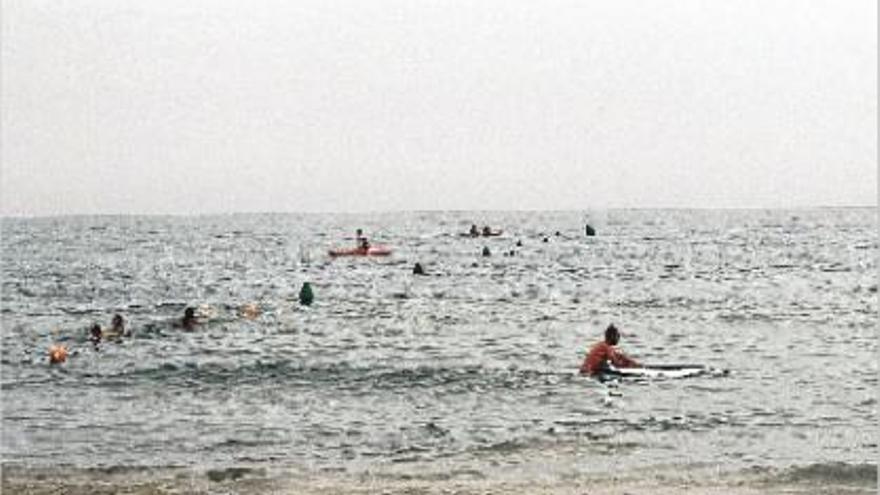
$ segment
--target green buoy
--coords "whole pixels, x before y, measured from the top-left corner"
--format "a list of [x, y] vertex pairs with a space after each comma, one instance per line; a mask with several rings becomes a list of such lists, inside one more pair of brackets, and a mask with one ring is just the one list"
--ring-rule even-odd
[[299, 296], [299, 300], [300, 304], [308, 306], [311, 305], [314, 300], [314, 295], [313, 291], [309, 282], [304, 282], [300, 291]]

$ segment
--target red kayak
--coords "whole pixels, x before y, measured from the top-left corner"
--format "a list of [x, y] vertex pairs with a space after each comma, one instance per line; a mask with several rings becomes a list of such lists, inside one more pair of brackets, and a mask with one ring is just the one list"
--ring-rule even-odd
[[341, 249], [336, 249], [328, 251], [328, 253], [331, 257], [348, 256], [387, 256], [392, 254], [392, 250], [385, 246], [372, 246], [366, 249], [361, 248]]

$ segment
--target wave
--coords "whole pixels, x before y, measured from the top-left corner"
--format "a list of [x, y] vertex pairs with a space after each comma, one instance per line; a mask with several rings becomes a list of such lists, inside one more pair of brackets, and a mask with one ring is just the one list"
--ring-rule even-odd
[[853, 464], [838, 462], [818, 463], [801, 466], [790, 467], [778, 473], [775, 477], [778, 481], [802, 483], [809, 482], [819, 482], [825, 484], [843, 485], [876, 486], [878, 482], [878, 467], [874, 464]]
[[258, 361], [241, 365], [227, 365], [220, 363], [165, 363], [157, 367], [134, 370], [116, 374], [100, 374], [90, 373], [82, 375], [93, 384], [126, 386], [142, 382], [161, 382], [164, 386], [223, 385], [247, 386], [263, 384], [267, 382], [279, 383], [289, 386], [330, 388], [346, 390], [390, 390], [440, 387], [463, 392], [483, 391], [495, 389], [513, 390], [555, 385], [577, 379], [574, 373], [564, 373], [522, 368], [494, 368], [475, 365], [457, 366], [372, 366], [358, 367], [346, 363], [336, 364], [299, 364], [285, 360], [264, 362]]

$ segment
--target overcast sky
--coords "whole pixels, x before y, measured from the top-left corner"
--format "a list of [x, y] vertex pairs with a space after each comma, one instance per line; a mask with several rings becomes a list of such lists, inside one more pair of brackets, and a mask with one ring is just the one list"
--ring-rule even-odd
[[488, 209], [591, 209], [621, 207], [769, 207], [877, 204], [877, 16], [875, 0], [642, 1], [408, 0], [148, 0], [2, 0], [2, 214], [39, 215], [82, 213], [202, 213], [252, 211], [334, 211]]

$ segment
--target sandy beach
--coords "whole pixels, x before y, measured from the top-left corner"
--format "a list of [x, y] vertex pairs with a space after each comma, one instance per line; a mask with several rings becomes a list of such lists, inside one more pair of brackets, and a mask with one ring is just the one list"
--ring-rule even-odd
[[444, 479], [443, 475], [431, 478], [393, 479], [365, 476], [356, 477], [279, 473], [268, 473], [264, 468], [235, 468], [208, 470], [164, 468], [160, 469], [118, 468], [109, 469], [29, 468], [9, 465], [3, 469], [2, 488], [3, 494], [23, 494], [44, 495], [62, 493], [74, 495], [130, 494], [147, 495], [170, 494], [206, 494], [229, 493], [244, 494], [361, 495], [373, 494], [394, 495], [463, 495], [525, 494], [536, 495], [666, 495], [686, 493], [695, 495], [832, 494], [850, 495], [876, 493], [876, 467], [867, 465], [811, 466], [786, 470], [756, 468], [725, 473], [705, 467], [665, 468], [661, 470], [644, 470], [621, 474], [568, 476], [557, 479], [532, 480], [486, 479]]

